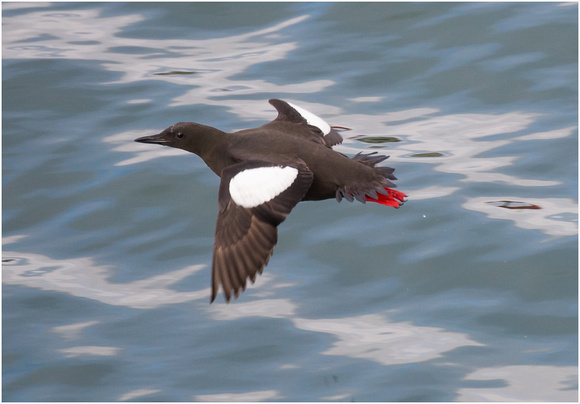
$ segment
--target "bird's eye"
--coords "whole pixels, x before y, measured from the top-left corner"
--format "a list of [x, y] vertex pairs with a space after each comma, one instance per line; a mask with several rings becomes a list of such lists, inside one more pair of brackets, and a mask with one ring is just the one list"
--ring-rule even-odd
[[184, 137], [184, 134], [181, 132], [179, 132], [176, 134], [177, 138], [181, 138], [180, 139]]

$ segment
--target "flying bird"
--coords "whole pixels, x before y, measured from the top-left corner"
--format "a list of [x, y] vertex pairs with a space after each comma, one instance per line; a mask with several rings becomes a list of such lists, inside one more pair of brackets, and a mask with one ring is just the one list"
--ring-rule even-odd
[[191, 122], [179, 122], [155, 135], [137, 138], [136, 142], [158, 144], [181, 149], [199, 155], [211, 170], [221, 177], [218, 195], [219, 211], [216, 224], [212, 268], [212, 288], [210, 304], [214, 301], [221, 285], [227, 303], [246, 288], [248, 278], [253, 283], [270, 259], [277, 241], [277, 227], [300, 201], [330, 199], [378, 203], [397, 208], [402, 205], [407, 195], [395, 189], [393, 168], [376, 166], [389, 157], [374, 153], [366, 154], [359, 153], [351, 158], [331, 149], [343, 140], [340, 134], [321, 118], [295, 104], [272, 98], [269, 102], [278, 112], [276, 119], [260, 127], [227, 133], [213, 127]]

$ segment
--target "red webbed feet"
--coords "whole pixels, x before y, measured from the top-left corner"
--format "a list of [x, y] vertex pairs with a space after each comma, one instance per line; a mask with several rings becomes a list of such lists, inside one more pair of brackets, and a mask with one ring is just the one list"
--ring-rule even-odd
[[396, 208], [400, 207], [405, 201], [407, 195], [399, 191], [390, 188], [384, 187], [387, 194], [377, 193], [377, 199], [371, 197], [367, 195], [365, 197], [366, 201], [373, 202]]

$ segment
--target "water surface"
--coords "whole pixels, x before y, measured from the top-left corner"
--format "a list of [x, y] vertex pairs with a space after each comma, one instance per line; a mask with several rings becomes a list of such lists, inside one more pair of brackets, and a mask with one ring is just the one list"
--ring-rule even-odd
[[[3, 3], [3, 399], [7, 401], [513, 401], [577, 401], [578, 84], [577, 3]], [[378, 205], [330, 201], [300, 203], [279, 230], [279, 243], [265, 272], [236, 302], [209, 304], [210, 267], [219, 180], [198, 157], [180, 151], [134, 143], [133, 138], [156, 133], [177, 121], [196, 121], [230, 131], [261, 125], [277, 116], [267, 99], [282, 98], [309, 109], [332, 124], [349, 128], [339, 151], [351, 155], [361, 151], [386, 153], [410, 201], [397, 210]]]

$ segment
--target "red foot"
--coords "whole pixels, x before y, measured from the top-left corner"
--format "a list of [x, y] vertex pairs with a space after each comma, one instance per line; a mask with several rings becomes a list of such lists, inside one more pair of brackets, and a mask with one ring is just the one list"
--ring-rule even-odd
[[378, 200], [365, 195], [367, 201], [373, 202], [397, 208], [401, 206], [405, 202], [404, 198], [408, 196], [400, 191], [394, 190], [386, 187], [384, 188], [388, 193], [388, 195], [378, 194]]

